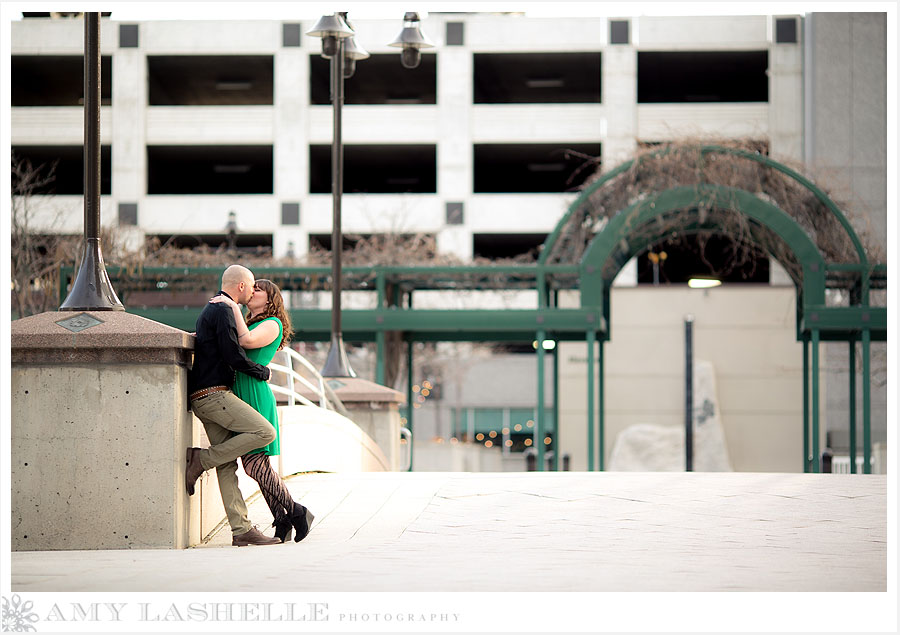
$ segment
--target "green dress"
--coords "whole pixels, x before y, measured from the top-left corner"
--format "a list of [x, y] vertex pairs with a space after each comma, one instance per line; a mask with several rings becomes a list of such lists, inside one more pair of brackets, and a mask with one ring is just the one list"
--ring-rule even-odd
[[[232, 390], [237, 396], [250, 405], [261, 414], [275, 427], [277, 436], [271, 444], [247, 453], [249, 454], [264, 453], [270, 456], [280, 455], [280, 439], [276, 401], [268, 383], [237, 371]], [[269, 317], [248, 327], [251, 331], [266, 321], [273, 320], [278, 324], [279, 330], [278, 336], [269, 344], [261, 348], [245, 350], [247, 357], [252, 361], [265, 366], [271, 362], [281, 342], [283, 330], [283, 325], [277, 317]]]

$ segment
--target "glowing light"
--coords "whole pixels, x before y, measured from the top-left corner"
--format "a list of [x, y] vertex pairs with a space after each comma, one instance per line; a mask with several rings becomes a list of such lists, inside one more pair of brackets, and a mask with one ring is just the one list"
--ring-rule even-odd
[[502, 434], [504, 435], [508, 435], [510, 431], [509, 428], [503, 428], [502, 430]]
[[526, 422], [527, 427], [529, 427], [529, 428], [533, 427], [535, 422], [532, 420], [530, 420]]
[[413, 407], [417, 409], [421, 407], [421, 404], [417, 403], [415, 403], [414, 402]]
[[489, 448], [493, 446], [493, 442], [489, 440], [487, 440], [488, 441], [485, 441], [484, 445]]
[[722, 284], [721, 280], [709, 278], [690, 278], [687, 285], [691, 288], [711, 288], [719, 286]]
[[434, 386], [427, 380], [423, 382], [423, 387], [430, 390]]
[[459, 441], [456, 437], [452, 437], [450, 440], [450, 443], [455, 445], [459, 443]]
[[517, 424], [514, 426], [514, 430], [518, 432], [522, 430], [522, 426], [521, 424]]
[[484, 440], [484, 434], [482, 433], [478, 433], [476, 436], [476, 440], [480, 441]]
[[532, 439], [528, 438], [526, 440], [525, 438], [524, 444], [527, 446], [531, 446], [532, 444]]
[[505, 443], [506, 447], [512, 447], [513, 443], [512, 440], [506, 440]]
[[425, 397], [426, 397], [430, 394], [430, 390], [427, 388], [423, 388], [421, 392], [421, 395]]
[[418, 393], [420, 390], [420, 386], [418, 385], [413, 385], [412, 390], [413, 392]]
[[552, 439], [550, 437], [546, 437], [544, 440], [544, 444], [546, 445], [550, 445], [552, 443]]
[[496, 438], [497, 434], [497, 432], [493, 430], [492, 429], [489, 433], [489, 437], [493, 439], [494, 438]]

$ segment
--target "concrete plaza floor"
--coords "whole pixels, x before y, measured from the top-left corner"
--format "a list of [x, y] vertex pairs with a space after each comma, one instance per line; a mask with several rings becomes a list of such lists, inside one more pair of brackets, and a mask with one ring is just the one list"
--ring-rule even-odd
[[[129, 591], [254, 591], [274, 587], [282, 591], [887, 591], [887, 484], [885, 476], [742, 473], [561, 473], [409, 473], [301, 474], [288, 479], [290, 491], [316, 514], [312, 531], [304, 542], [262, 547], [234, 548], [226, 526], [205, 545], [185, 550], [12, 552], [11, 587], [14, 592]], [[271, 536], [271, 514], [258, 496], [250, 504], [251, 520]]]

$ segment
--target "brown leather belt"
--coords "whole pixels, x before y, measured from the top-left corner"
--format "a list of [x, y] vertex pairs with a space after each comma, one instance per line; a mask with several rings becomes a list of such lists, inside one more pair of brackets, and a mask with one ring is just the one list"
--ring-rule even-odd
[[226, 386], [213, 386], [213, 387], [202, 389], [195, 392], [190, 395], [190, 400], [197, 400], [205, 397], [216, 392], [227, 391], [230, 389]]

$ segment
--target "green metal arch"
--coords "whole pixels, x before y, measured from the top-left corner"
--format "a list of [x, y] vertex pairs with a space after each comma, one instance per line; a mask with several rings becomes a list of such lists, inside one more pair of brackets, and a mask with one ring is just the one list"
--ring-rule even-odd
[[595, 236], [585, 253], [580, 265], [582, 272], [581, 280], [582, 306], [602, 306], [604, 288], [612, 281], [603, 279], [603, 267], [609, 258], [618, 255], [622, 266], [630, 256], [632, 249], [626, 240], [623, 248], [623, 240], [634, 230], [667, 213], [702, 204], [709, 204], [726, 209], [733, 209], [753, 219], [776, 233], [794, 253], [803, 270], [802, 297], [804, 306], [824, 304], [825, 274], [825, 261], [817, 247], [803, 229], [783, 210], [745, 190], [717, 185], [698, 185], [671, 188], [634, 204], [613, 217], [603, 231]]
[[[730, 154], [761, 163], [784, 174], [799, 183], [813, 194], [835, 217], [847, 233], [856, 251], [860, 264], [868, 266], [868, 258], [855, 230], [836, 204], [819, 188], [807, 178], [788, 167], [763, 155], [734, 148], [712, 145], [700, 147], [701, 154], [717, 153], [722, 154]], [[618, 166], [585, 188], [572, 204], [545, 241], [538, 262], [540, 266], [544, 264], [563, 229], [575, 212], [587, 201], [590, 196], [609, 182], [631, 168], [637, 159], [633, 159]], [[652, 153], [653, 156], [661, 156], [668, 152], [668, 148]]]

